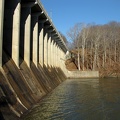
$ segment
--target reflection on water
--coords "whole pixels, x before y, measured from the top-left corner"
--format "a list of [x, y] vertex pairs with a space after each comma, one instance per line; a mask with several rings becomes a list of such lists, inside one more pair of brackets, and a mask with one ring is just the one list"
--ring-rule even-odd
[[46, 97], [41, 103], [36, 105], [25, 117], [24, 120], [120, 120], [120, 79], [112, 78], [108, 78], [106, 79], [73, 79], [67, 80], [56, 88], [53, 92]]

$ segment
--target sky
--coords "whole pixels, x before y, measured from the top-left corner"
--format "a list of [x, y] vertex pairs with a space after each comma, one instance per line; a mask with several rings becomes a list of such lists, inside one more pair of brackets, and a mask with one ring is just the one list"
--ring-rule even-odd
[[61, 33], [67, 37], [67, 33], [75, 24], [79, 23], [92, 24], [92, 23], [97, 24], [105, 24], [111, 21], [115, 21], [120, 22], [120, 0], [40, 0], [40, 1], [44, 7], [48, 14], [51, 18], [53, 23], [57, 30], [61, 32]]

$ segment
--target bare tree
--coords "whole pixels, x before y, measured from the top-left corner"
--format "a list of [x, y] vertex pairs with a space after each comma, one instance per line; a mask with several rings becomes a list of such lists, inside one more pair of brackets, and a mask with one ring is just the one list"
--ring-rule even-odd
[[82, 24], [80, 23], [76, 23], [78, 24], [74, 24], [76, 25], [74, 26], [69, 30], [67, 34], [69, 38], [70, 38], [73, 43], [75, 48], [77, 48], [77, 52], [78, 60], [77, 59], [78, 63], [78, 69], [81, 70], [80, 63], [80, 44], [81, 46], [80, 39], [80, 34], [81, 30], [82, 26], [81, 28]]
[[79, 23], [74, 26], [68, 33], [68, 35], [71, 39], [73, 41], [74, 47], [75, 48], [77, 49], [77, 54], [78, 68], [82, 70], [88, 69], [95, 70], [103, 70], [103, 69], [108, 71], [110, 67], [111, 71], [115, 65], [115, 64], [118, 65], [120, 61], [120, 23], [116, 22], [110, 22], [110, 23], [103, 25], [86, 25], [82, 23]]
[[[81, 38], [82, 42], [81, 40], [82, 44], [82, 58], [83, 70], [84, 72], [85, 64], [85, 48], [87, 43], [86, 42], [87, 39], [89, 34], [89, 29], [88, 25], [84, 24], [82, 24], [82, 29], [80, 34]], [[87, 48], [86, 47], [86, 49], [87, 49]]]

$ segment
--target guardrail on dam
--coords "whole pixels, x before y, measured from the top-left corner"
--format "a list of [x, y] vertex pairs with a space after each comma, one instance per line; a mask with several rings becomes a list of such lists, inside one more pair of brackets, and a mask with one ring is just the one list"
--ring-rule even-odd
[[[65, 68], [64, 61], [63, 61], [67, 48], [59, 33], [57, 31], [51, 20], [44, 9], [40, 2], [36, 0], [0, 0], [0, 105], [5, 102], [13, 112], [18, 116], [20, 116], [29, 109], [36, 103], [44, 96], [66, 79], [66, 77], [63, 72]], [[1, 110], [1, 113], [5, 112]]]

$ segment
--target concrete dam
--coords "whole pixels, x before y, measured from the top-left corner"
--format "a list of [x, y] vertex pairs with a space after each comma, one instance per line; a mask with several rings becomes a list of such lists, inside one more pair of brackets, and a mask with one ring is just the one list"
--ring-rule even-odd
[[[39, 101], [62, 82], [67, 78], [64, 72], [65, 69], [64, 58], [67, 48], [59, 33], [56, 29], [48, 15], [39, 0], [0, 0], [0, 117], [5, 119], [5, 115], [12, 116], [12, 113], [19, 117], [23, 114]], [[7, 106], [7, 111], [6, 109], [4, 106]], [[9, 108], [9, 113], [8, 111]]]

